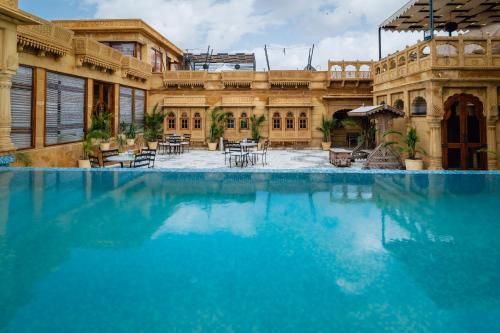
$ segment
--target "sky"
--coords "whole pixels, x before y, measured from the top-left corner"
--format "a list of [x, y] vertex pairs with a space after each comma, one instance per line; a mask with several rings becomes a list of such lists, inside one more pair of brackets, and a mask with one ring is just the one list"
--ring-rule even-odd
[[[378, 58], [378, 25], [391, 14], [405, 4], [408, 0], [208, 0], [20, 0], [20, 8], [46, 19], [111, 18], [141, 18], [157, 30], [183, 50], [196, 53], [206, 52], [208, 45], [217, 53], [228, 52], [246, 52], [255, 53], [257, 61], [257, 70], [266, 68], [264, 45], [268, 46], [271, 69], [302, 69], [307, 65], [308, 51], [314, 43], [315, 48], [312, 66], [319, 70], [326, 70], [328, 60], [374, 60]], [[392, 53], [424, 37], [418, 33], [399, 33], [383, 32], [383, 54]]]

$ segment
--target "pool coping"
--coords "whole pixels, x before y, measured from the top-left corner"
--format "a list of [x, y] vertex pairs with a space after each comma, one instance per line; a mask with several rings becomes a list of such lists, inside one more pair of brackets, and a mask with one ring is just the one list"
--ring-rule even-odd
[[487, 170], [472, 171], [456, 170], [457, 171], [443, 170], [421, 170], [417, 171], [397, 170], [388, 170], [380, 169], [372, 170], [350, 169], [315, 168], [293, 169], [254, 169], [236, 168], [232, 169], [210, 168], [163, 168], [159, 169], [137, 168], [96, 168], [92, 169], [74, 168], [59, 168], [37, 167], [1, 167], [0, 172], [7, 171], [16, 171], [20, 172], [35, 171], [52, 172], [56, 171], [73, 172], [121, 172], [158, 173], [249, 173], [253, 174], [258, 173], [295, 174], [388, 174], [406, 174], [410, 175], [421, 174], [465, 175], [500, 175], [500, 170], [485, 171]]

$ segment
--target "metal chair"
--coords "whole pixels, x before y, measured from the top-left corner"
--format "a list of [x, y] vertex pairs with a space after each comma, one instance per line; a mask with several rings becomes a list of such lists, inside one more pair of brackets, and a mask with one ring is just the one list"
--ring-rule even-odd
[[101, 167], [101, 163], [100, 162], [99, 157], [93, 155], [89, 155], [88, 158], [90, 162], [91, 168], [99, 168]]
[[136, 168], [147, 167], [149, 168], [150, 164], [150, 154], [148, 153], [142, 153], [135, 155], [134, 161], [132, 162], [130, 167], [132, 168]]
[[106, 160], [110, 157], [119, 155], [119, 150], [117, 149], [111, 149], [109, 150], [100, 150], [102, 159], [102, 166], [105, 167], [119, 167], [122, 165], [115, 162]]
[[191, 134], [184, 134], [183, 137], [183, 141], [182, 139], [181, 143], [183, 146], [183, 150], [185, 146], [188, 152], [190, 151], [191, 141]]
[[263, 149], [261, 150], [257, 150], [252, 152], [252, 158], [254, 159], [254, 163], [257, 163], [260, 155], [262, 163], [263, 166], [267, 165], [267, 153], [269, 145], [269, 141], [267, 140], [266, 139], [263, 145]]
[[229, 150], [229, 164], [230, 168], [232, 167], [232, 163], [231, 163], [234, 157], [234, 159], [235, 165], [238, 166], [238, 162], [239, 162], [242, 169], [245, 162], [247, 166], [248, 164], [248, 156], [249, 156], [248, 152], [244, 151], [241, 145], [237, 144], [233, 144], [235, 145], [229, 145], [228, 152]]
[[149, 168], [154, 168], [155, 160], [157, 152], [157, 150], [151, 149], [144, 149], [140, 152], [143, 154], [147, 154], [149, 156], [150, 160]]
[[176, 136], [171, 136], [169, 139], [169, 144], [170, 152], [172, 152], [172, 149], [174, 154], [176, 153], [180, 154], [182, 146], [181, 145], [181, 141], [180, 137]]

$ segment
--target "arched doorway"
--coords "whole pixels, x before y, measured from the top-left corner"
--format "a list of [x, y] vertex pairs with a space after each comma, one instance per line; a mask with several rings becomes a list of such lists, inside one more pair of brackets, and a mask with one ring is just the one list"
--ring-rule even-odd
[[477, 97], [467, 94], [458, 94], [449, 98], [445, 104], [445, 114], [442, 123], [443, 168], [448, 169], [477, 170], [485, 170], [487, 167], [487, 153], [481, 150], [486, 147], [486, 126], [482, 103]]

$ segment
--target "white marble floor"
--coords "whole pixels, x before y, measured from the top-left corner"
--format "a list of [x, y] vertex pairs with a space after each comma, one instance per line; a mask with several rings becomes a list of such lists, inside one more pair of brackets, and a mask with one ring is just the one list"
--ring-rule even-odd
[[[267, 165], [263, 166], [260, 161], [254, 165], [249, 164], [249, 166], [244, 168], [261, 169], [280, 169], [285, 170], [308, 169], [336, 168], [328, 162], [328, 152], [320, 150], [290, 150], [274, 149], [268, 150]], [[229, 168], [229, 164], [224, 164], [224, 156], [222, 152], [218, 151], [212, 152], [205, 150], [192, 150], [183, 154], [169, 155], [157, 155], [155, 163], [155, 168], [183, 169], [220, 169]], [[361, 166], [354, 165], [353, 168], [360, 168]]]

